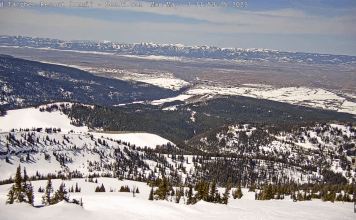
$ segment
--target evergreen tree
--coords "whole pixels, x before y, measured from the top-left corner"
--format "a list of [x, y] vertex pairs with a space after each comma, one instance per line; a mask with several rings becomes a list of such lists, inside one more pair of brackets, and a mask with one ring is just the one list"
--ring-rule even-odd
[[105, 188], [102, 182], [102, 186], [100, 188], [100, 192], [106, 192]]
[[274, 196], [273, 189], [271, 184], [268, 184], [268, 187], [267, 185], [265, 186], [263, 192], [264, 190], [263, 197], [264, 197], [263, 200], [270, 200], [274, 198]]
[[215, 179], [213, 179], [212, 184], [210, 190], [209, 201], [212, 202], [216, 202], [216, 197], [215, 197], [217, 189], [216, 191], [216, 183]]
[[51, 193], [53, 193], [53, 189], [51, 179], [52, 178], [48, 177], [47, 186], [46, 184], [45, 194], [42, 198], [42, 204], [46, 206], [51, 205], [52, 205], [52, 202]]
[[63, 201], [63, 200], [68, 202], [69, 201], [67, 189], [66, 191], [64, 183], [61, 183], [61, 184], [55, 195], [55, 203], [57, 203], [61, 201]]
[[27, 198], [27, 202], [32, 205], [33, 205], [34, 199], [33, 188], [26, 171], [26, 168], [24, 168], [23, 186], [23, 191], [25, 194]]
[[181, 184], [179, 182], [179, 189], [176, 190], [176, 203], [179, 203], [181, 198], [182, 195], [183, 197], [184, 190]]
[[217, 191], [217, 192], [215, 196], [216, 202], [218, 203], [222, 203], [222, 201], [221, 197], [220, 192]]
[[78, 186], [78, 183], [76, 183], [75, 192], [81, 192], [81, 190]]
[[14, 186], [14, 191], [15, 201], [19, 202], [19, 203], [23, 202], [24, 198], [24, 191], [22, 185], [23, 179], [21, 175], [21, 169], [20, 164], [17, 169], [17, 170], [14, 181], [15, 185]]
[[243, 195], [241, 188], [241, 186], [240, 184], [235, 192], [234, 190], [233, 197], [234, 199], [239, 198], [237, 199], [241, 199]]
[[208, 201], [209, 195], [209, 184], [204, 181], [205, 180], [200, 180], [196, 185], [194, 188], [197, 192], [196, 196], [195, 196], [197, 200], [201, 200]]
[[8, 198], [6, 202], [6, 204], [13, 204], [15, 200], [15, 192], [14, 194], [15, 189], [14, 185], [12, 185], [9, 191], [7, 197], [8, 195]]
[[164, 200], [166, 197], [169, 190], [168, 189], [168, 183], [166, 177], [164, 176], [160, 184], [158, 189], [156, 190], [155, 194], [156, 194], [158, 199], [160, 200]]
[[153, 190], [153, 186], [152, 185], [151, 189], [148, 200], [153, 200], [153, 192], [154, 194]]
[[194, 204], [193, 201], [193, 187], [190, 183], [189, 185], [189, 189], [187, 197], [187, 204], [186, 202], [187, 205]]
[[228, 204], [228, 200], [230, 192], [231, 186], [232, 186], [230, 182], [230, 180], [228, 180], [226, 186], [224, 194], [223, 193], [223, 198], [221, 202], [222, 204], [226, 204], [226, 205]]
[[27, 183], [26, 194], [27, 198], [27, 202], [33, 206], [34, 199], [34, 195], [33, 188], [31, 183], [29, 183], [28, 185]]
[[225, 191], [223, 195], [223, 197], [221, 201], [222, 204], [226, 204], [227, 205], [228, 204], [228, 200], [230, 191], [228, 187], [227, 188], [226, 186]]

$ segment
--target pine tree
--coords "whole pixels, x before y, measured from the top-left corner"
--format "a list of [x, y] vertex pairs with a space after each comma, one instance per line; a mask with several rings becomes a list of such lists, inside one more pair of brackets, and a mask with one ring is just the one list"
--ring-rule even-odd
[[222, 201], [221, 202], [222, 204], [226, 204], [226, 205], [228, 204], [228, 200], [230, 192], [231, 186], [230, 180], [228, 180], [226, 186], [225, 192], [224, 192]]
[[13, 204], [15, 200], [15, 192], [14, 194], [15, 189], [14, 185], [12, 185], [9, 191], [7, 197], [8, 195], [8, 198], [6, 202], [6, 204]]
[[81, 190], [78, 186], [78, 183], [76, 183], [75, 192], [81, 192]]
[[187, 204], [186, 202], [187, 205], [194, 204], [193, 201], [193, 187], [190, 183], [189, 185], [189, 189], [187, 197]]
[[168, 191], [168, 183], [166, 177], [163, 177], [163, 178], [160, 184], [158, 189], [157, 189], [155, 193], [158, 197], [159, 200], [164, 200], [166, 198]]
[[26, 191], [27, 201], [27, 202], [33, 206], [34, 199], [34, 195], [33, 188], [31, 183], [27, 184], [27, 187], [25, 191]]
[[17, 169], [17, 170], [14, 181], [15, 185], [14, 187], [14, 191], [15, 201], [19, 202], [19, 203], [23, 202], [24, 198], [24, 191], [22, 185], [23, 179], [21, 175], [21, 169], [20, 164]]
[[180, 201], [182, 195], [183, 197], [184, 190], [181, 184], [179, 182], [179, 191], [177, 188], [176, 193], [176, 203], [179, 203]]
[[227, 205], [228, 204], [229, 192], [230, 194], [229, 190], [230, 191], [228, 187], [227, 188], [226, 186], [225, 191], [223, 195], [223, 197], [221, 202], [222, 204], [226, 204]]
[[23, 191], [27, 198], [27, 202], [32, 205], [33, 205], [34, 199], [33, 188], [26, 171], [26, 168], [24, 168], [23, 186]]
[[66, 191], [64, 183], [61, 183], [61, 184], [55, 195], [56, 199], [56, 203], [64, 200], [68, 202], [69, 201], [67, 189]]
[[264, 200], [270, 200], [274, 198], [273, 189], [271, 184], [270, 183], [267, 187], [267, 185], [265, 186], [263, 192], [264, 190]]
[[195, 196], [197, 200], [201, 200], [208, 201], [209, 197], [209, 184], [204, 181], [205, 180], [200, 180], [196, 185], [194, 188], [197, 192], [196, 196]]
[[212, 184], [210, 190], [209, 201], [212, 202], [216, 202], [216, 196], [215, 198], [216, 192], [216, 183], [215, 179], [213, 179]]
[[241, 188], [241, 186], [240, 184], [235, 192], [234, 190], [233, 197], [234, 199], [239, 198], [237, 199], [241, 199], [243, 195]]
[[100, 188], [100, 192], [106, 192], [105, 189], [105, 188], [102, 182], [102, 186]]
[[148, 200], [153, 200], [153, 192], [154, 194], [153, 190], [153, 186], [152, 185], [151, 189]]
[[222, 202], [220, 192], [217, 191], [216, 196], [215, 194], [216, 201], [217, 203], [221, 203]]
[[42, 204], [46, 206], [51, 205], [52, 203], [51, 193], [53, 193], [53, 189], [51, 179], [52, 178], [48, 177], [47, 186], [46, 184], [45, 194], [42, 198]]

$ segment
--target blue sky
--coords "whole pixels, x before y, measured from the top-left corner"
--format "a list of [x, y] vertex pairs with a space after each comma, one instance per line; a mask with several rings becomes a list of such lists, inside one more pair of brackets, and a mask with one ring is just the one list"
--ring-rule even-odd
[[[160, 43], [194, 45], [207, 45], [221, 47], [256, 48], [274, 49], [278, 50], [351, 55], [356, 55], [356, 0], [298, 0], [246, 1], [248, 6], [240, 8], [233, 7], [233, 1], [227, 1], [227, 7], [196, 7], [196, 1], [190, 1], [191, 7], [187, 7], [189, 1], [171, 1], [179, 4], [178, 9], [166, 7], [166, 1], [155, 1], [163, 3], [164, 7], [150, 7], [150, 1], [140, 1], [143, 7], [128, 7], [124, 8], [112, 7], [105, 7], [105, 0], [92, 0], [94, 7], [90, 8], [78, 8], [68, 7], [70, 0], [62, 0], [66, 7], [62, 8], [49, 7], [45, 8], [39, 6], [32, 8], [8, 7], [7, 2], [4, 2], [4, 7], [0, 8], [0, 35], [21, 35], [35, 37], [44, 37], [68, 40], [107, 40], [126, 43], [149, 42]], [[38, 3], [42, 0], [28, 0], [27, 3], [34, 2]], [[121, 0], [113, 0], [109, 2], [121, 3]], [[59, 2], [53, 0], [49, 0], [45, 2]], [[210, 2], [202, 0], [203, 4]], [[218, 5], [222, 1], [215, 1]], [[127, 0], [125, 4], [131, 4]], [[81, 2], [76, 0], [70, 2]]]

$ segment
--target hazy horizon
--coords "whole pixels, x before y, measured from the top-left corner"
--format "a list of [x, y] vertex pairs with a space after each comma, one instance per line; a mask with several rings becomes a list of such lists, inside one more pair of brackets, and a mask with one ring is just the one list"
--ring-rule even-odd
[[[78, 1], [63, 0], [64, 7], [45, 6], [40, 0], [33, 0], [29, 1], [13, 1], [10, 5], [7, 0], [0, 9], [0, 22], [1, 26], [0, 35], [39, 37], [63, 40], [84, 40], [101, 41], [106, 40], [121, 43], [147, 43], [152, 42], [158, 44], [183, 44], [188, 46], [199, 45], [206, 45], [223, 48], [239, 48], [248, 49], [253, 48], [325, 54], [346, 55], [356, 56], [356, 2], [347, 1], [319, 0], [312, 1], [296, 0], [284, 1], [280, 0], [264, 1], [245, 1], [238, 4], [231, 1], [222, 2], [218, 1], [193, 2], [183, 1], [171, 1], [178, 5], [167, 6], [167, 1], [158, 1], [154, 3], [162, 3], [162, 7], [153, 7], [151, 1], [113, 1], [93, 0], [91, 7], [72, 7], [71, 3], [82, 3]], [[23, 2], [27, 3], [27, 7], [22, 7]], [[45, 3], [58, 3], [55, 1], [48, 1]], [[34, 3], [38, 4], [34, 7], [29, 7]], [[109, 8], [106, 2], [112, 3]], [[244, 7], [232, 7], [238, 5]]]

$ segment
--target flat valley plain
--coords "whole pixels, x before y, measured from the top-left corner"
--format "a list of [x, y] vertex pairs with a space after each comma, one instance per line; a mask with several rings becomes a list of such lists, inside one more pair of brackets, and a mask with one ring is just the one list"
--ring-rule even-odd
[[349, 65], [303, 64], [286, 62], [256, 61], [200, 59], [188, 59], [184, 58], [170, 59], [153, 59], [149, 57], [129, 56], [96, 52], [51, 50], [28, 48], [1, 47], [1, 54], [10, 55], [19, 58], [35, 61], [45, 62], [64, 65], [79, 68], [87, 71], [95, 75], [104, 77], [122, 79], [133, 73], [142, 74], [153, 77], [171, 74], [175, 77], [190, 83], [191, 86], [198, 85], [207, 85], [217, 87], [236, 87], [243, 86], [247, 84], [262, 85], [267, 85], [275, 88], [296, 87], [319, 88], [328, 91], [345, 98], [350, 101], [356, 101], [356, 65]]

